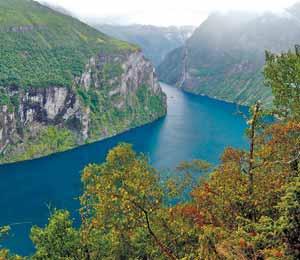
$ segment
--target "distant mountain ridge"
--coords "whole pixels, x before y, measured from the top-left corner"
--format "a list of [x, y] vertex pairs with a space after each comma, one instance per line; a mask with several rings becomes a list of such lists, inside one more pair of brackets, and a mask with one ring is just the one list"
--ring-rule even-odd
[[187, 26], [177, 27], [173, 26], [167, 27], [161, 27], [149, 25], [115, 25], [103, 24], [97, 25], [97, 24], [92, 26], [106, 34], [119, 39], [135, 44], [139, 45], [142, 49], [146, 57], [150, 59], [156, 67], [158, 66], [169, 52], [183, 45], [187, 39], [191, 36], [194, 30], [194, 26]]
[[185, 45], [169, 53], [158, 69], [158, 73], [160, 80], [170, 84], [175, 84], [187, 91], [198, 94], [202, 94], [228, 101], [248, 105], [252, 104], [259, 99], [270, 105], [272, 102], [272, 97], [271, 90], [264, 86], [262, 72], [264, 64], [264, 56], [265, 50], [269, 50], [273, 52], [281, 52], [289, 49], [293, 49], [294, 45], [300, 42], [300, 5], [298, 4], [290, 8], [285, 12], [281, 14], [267, 13], [260, 15], [237, 12], [230, 12], [226, 14], [217, 13], [210, 15], [206, 21], [197, 28], [191, 37], [187, 41]]
[[[156, 66], [160, 64], [169, 52], [183, 45], [187, 39], [191, 36], [196, 27], [192, 26], [170, 26], [166, 27], [150, 25], [133, 24], [129, 25], [122, 22], [123, 17], [87, 17], [82, 19], [88, 24], [101, 32], [118, 39], [140, 46], [147, 58]], [[39, 2], [53, 10], [66, 15], [76, 17], [76, 15], [59, 5], [55, 5], [41, 0]]]

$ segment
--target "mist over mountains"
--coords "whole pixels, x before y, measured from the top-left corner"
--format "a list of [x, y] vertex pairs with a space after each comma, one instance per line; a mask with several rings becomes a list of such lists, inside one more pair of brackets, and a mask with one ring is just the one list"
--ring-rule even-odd
[[182, 46], [188, 38], [192, 35], [194, 28], [193, 26], [171, 27], [160, 27], [148, 25], [130, 25], [124, 26], [103, 24], [105, 25], [94, 25], [95, 28], [108, 35], [125, 41], [139, 45], [142, 49], [146, 57], [150, 59], [156, 67], [158, 66], [170, 51]]
[[[144, 54], [155, 66], [159, 65], [170, 51], [182, 46], [185, 42], [192, 34], [195, 29], [195, 26], [170, 26], [166, 27], [160, 26], [136, 24], [130, 24], [130, 18], [126, 16], [107, 16], [103, 17], [87, 17], [83, 18], [77, 17], [98, 30], [112, 37], [138, 45], [142, 48]], [[43, 3], [44, 5], [60, 13], [76, 17], [75, 14], [61, 6], [52, 4], [48, 2]]]
[[250, 14], [243, 12], [213, 13], [208, 19], [197, 28], [194, 33], [187, 41], [185, 45], [169, 53], [158, 69], [160, 79], [170, 84], [174, 84], [190, 92], [201, 94], [232, 102], [249, 105], [260, 99], [271, 105], [272, 99], [271, 90], [264, 86], [262, 72], [265, 59], [265, 51], [268, 50], [276, 53], [293, 49], [295, 44], [300, 43], [300, 22], [299, 18], [300, 10], [300, 5], [298, 4], [289, 8], [285, 12], [279, 13]]

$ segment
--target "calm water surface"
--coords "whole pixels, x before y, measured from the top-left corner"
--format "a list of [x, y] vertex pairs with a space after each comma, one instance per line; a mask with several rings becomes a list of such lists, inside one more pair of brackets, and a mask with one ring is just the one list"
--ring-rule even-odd
[[[218, 163], [219, 157], [226, 146], [245, 147], [247, 143], [244, 133], [246, 125], [242, 117], [236, 115], [237, 109], [236, 105], [204, 97], [188, 94], [169, 86], [163, 84], [162, 86], [168, 97], [168, 113], [166, 117], [146, 126], [138, 128], [112, 138], [63, 153], [36, 160], [9, 165], [0, 166], [0, 226], [8, 224], [12, 225], [12, 231], [10, 236], [2, 245], [20, 254], [27, 254], [32, 252], [33, 248], [28, 236], [31, 225], [44, 225], [47, 221], [49, 214], [49, 207], [64, 208], [70, 210], [76, 219], [79, 204], [77, 199], [81, 192], [80, 173], [84, 166], [89, 163], [103, 161], [108, 150], [121, 142], [127, 142], [132, 143], [137, 151], [143, 152], [149, 156], [151, 164], [158, 168], [174, 168], [180, 161], [195, 158], [201, 158], [215, 164]], [[246, 107], [241, 110], [247, 111]]]

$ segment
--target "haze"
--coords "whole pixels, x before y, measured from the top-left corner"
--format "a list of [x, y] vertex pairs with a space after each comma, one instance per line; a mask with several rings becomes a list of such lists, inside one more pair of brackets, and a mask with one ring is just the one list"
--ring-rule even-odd
[[295, 0], [222, 0], [140, 0], [38, 0], [41, 2], [47, 2], [51, 4], [60, 6], [70, 11], [84, 20], [91, 19], [97, 20], [109, 23], [132, 24], [133, 23], [159, 25], [163, 26], [176, 25], [198, 25], [206, 18], [209, 13], [216, 11], [241, 10], [248, 11], [257, 11], [261, 12], [266, 11], [281, 11], [295, 3]]

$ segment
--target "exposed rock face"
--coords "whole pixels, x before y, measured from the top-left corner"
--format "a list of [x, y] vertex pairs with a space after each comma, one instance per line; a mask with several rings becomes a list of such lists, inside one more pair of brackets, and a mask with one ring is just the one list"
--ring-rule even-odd
[[[18, 106], [6, 105], [0, 106], [0, 153], [5, 154], [8, 147], [24, 145], [24, 135], [28, 135], [28, 131], [33, 135], [38, 135], [41, 129], [51, 125], [67, 128], [76, 136], [78, 144], [94, 141], [117, 133], [138, 125], [149, 122], [164, 115], [166, 111], [166, 100], [156, 77], [154, 68], [143, 56], [140, 51], [113, 55], [99, 55], [90, 59], [82, 76], [75, 79], [72, 88], [52, 86], [44, 88], [27, 88], [26, 90], [12, 86], [5, 89], [7, 96], [18, 100]], [[145, 101], [152, 97], [160, 99], [161, 106], [153, 112], [146, 101], [142, 104], [137, 103], [137, 93], [140, 88], [145, 88], [150, 95], [145, 97]], [[111, 125], [102, 120], [103, 115], [113, 124], [117, 119], [122, 125], [113, 130]], [[132, 112], [126, 116], [121, 115], [119, 119], [112, 118], [111, 113], [125, 113], [128, 109]], [[134, 111], [136, 105], [143, 107], [143, 111]], [[146, 117], [140, 120], [138, 113], [146, 113]], [[44, 154], [36, 154], [37, 157]]]
[[14, 112], [9, 112], [8, 110], [8, 106], [5, 105], [1, 107], [0, 114], [0, 152], [1, 152], [13, 141], [11, 140], [16, 130], [16, 123], [15, 116]]
[[[27, 91], [22, 90], [19, 92], [17, 92], [20, 101], [18, 113], [20, 123], [25, 126], [33, 122], [46, 123], [44, 124], [53, 123], [59, 123], [63, 121], [65, 116], [70, 109], [74, 109], [76, 104], [76, 98], [74, 93], [70, 89], [59, 87], [50, 87], [46, 88], [32, 88]], [[77, 109], [79, 104], [77, 103]]]
[[12, 26], [8, 28], [0, 28], [0, 32], [10, 32], [19, 33], [23, 33], [35, 30], [42, 30], [47, 28], [46, 26], [40, 25], [24, 25], [22, 26]]
[[161, 94], [161, 89], [155, 74], [155, 71], [152, 65], [149, 61], [145, 60], [143, 56], [136, 52], [128, 57], [127, 61], [123, 65], [122, 67], [125, 72], [122, 75], [121, 83], [122, 81], [122, 86], [121, 90], [123, 95], [128, 94], [128, 91], [137, 91], [138, 87], [144, 84], [150, 86], [154, 94]]

